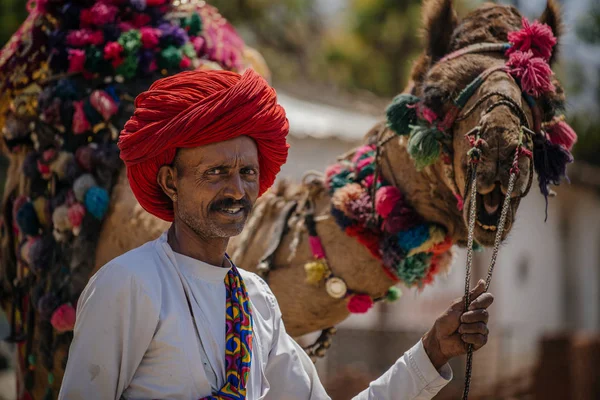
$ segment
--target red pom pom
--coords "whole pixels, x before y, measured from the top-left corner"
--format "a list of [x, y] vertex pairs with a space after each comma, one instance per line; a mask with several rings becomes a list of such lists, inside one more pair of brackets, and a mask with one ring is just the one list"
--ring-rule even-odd
[[69, 207], [68, 212], [68, 218], [71, 225], [75, 228], [80, 226], [86, 213], [85, 208], [81, 203], [75, 203]]
[[123, 51], [123, 47], [117, 42], [109, 42], [105, 45], [104, 50], [104, 59], [106, 60], [110, 60], [118, 58], [120, 58]]
[[191, 64], [191, 60], [187, 57], [184, 56], [181, 60], [179, 67], [182, 69], [187, 69], [189, 68]]
[[142, 46], [146, 49], [152, 49], [157, 47], [159, 43], [159, 35], [160, 31], [156, 29], [148, 27], [140, 28]]
[[376, 211], [381, 217], [385, 218], [391, 213], [396, 206], [403, 198], [402, 194], [396, 187], [392, 186], [386, 186], [379, 189], [376, 193], [376, 200], [375, 205]]
[[84, 133], [90, 129], [91, 125], [86, 116], [83, 107], [83, 101], [76, 101], [72, 103], [75, 110], [73, 116], [72, 125], [72, 129], [74, 134], [80, 134]]
[[78, 73], [83, 71], [84, 69], [86, 58], [84, 50], [74, 49], [69, 49], [68, 53], [69, 53], [68, 57], [69, 61], [69, 66], [68, 73]]
[[522, 90], [531, 95], [537, 97], [548, 92], [552, 92], [556, 89], [550, 80], [553, 74], [551, 69], [545, 60], [539, 57], [535, 57], [530, 49], [529, 51], [525, 52], [518, 51], [511, 54], [507, 63], [511, 74], [516, 78], [520, 79]]
[[76, 314], [75, 310], [71, 304], [63, 304], [54, 311], [51, 318], [51, 323], [54, 328], [60, 333], [71, 331], [74, 329]]
[[555, 119], [547, 128], [547, 132], [549, 136], [550, 141], [554, 144], [561, 145], [570, 152], [577, 140], [577, 135], [575, 131], [564, 121], [560, 119], [558, 120]]
[[517, 51], [528, 52], [530, 49], [535, 57], [540, 57], [547, 61], [551, 58], [553, 48], [556, 44], [557, 40], [549, 26], [535, 21], [531, 24], [524, 16], [522, 22], [523, 29], [508, 34], [508, 40], [512, 45], [511, 49], [507, 50], [506, 55], [510, 55]]
[[348, 310], [352, 313], [366, 313], [373, 305], [373, 301], [370, 296], [363, 294], [355, 294], [351, 296], [347, 305]]

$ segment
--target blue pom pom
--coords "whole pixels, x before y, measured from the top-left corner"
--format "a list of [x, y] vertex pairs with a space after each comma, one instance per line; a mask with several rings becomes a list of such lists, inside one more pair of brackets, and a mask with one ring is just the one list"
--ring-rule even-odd
[[90, 188], [87, 192], [85, 196], [85, 206], [89, 213], [98, 219], [102, 219], [107, 211], [109, 202], [109, 197], [108, 193], [105, 189], [95, 186]]
[[31, 236], [35, 236], [39, 234], [40, 224], [34, 207], [31, 202], [27, 202], [18, 210], [16, 218], [17, 220], [17, 224], [21, 232], [27, 235]]
[[344, 212], [333, 207], [332, 206], [330, 212], [336, 222], [340, 228], [344, 230], [355, 223], [352, 219], [349, 218], [343, 213]]
[[418, 247], [424, 243], [429, 237], [429, 228], [426, 224], [422, 224], [414, 227], [408, 230], [397, 233], [398, 243], [403, 250], [408, 253], [411, 250]]

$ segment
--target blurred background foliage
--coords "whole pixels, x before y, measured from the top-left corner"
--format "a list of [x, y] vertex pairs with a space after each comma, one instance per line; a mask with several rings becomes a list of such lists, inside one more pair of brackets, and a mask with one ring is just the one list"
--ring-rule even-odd
[[[345, 93], [350, 96], [366, 93], [388, 99], [404, 89], [413, 61], [422, 47], [420, 36], [421, 0], [211, 0], [212, 4], [233, 23], [247, 43], [262, 53], [272, 71], [274, 85], [311, 87], [315, 93]], [[583, 67], [596, 76], [594, 92], [586, 101], [594, 103], [592, 107], [570, 109], [569, 118], [581, 138], [575, 148], [575, 158], [600, 165], [600, 113], [588, 111], [599, 108], [600, 99], [600, 63], [591, 64], [581, 60], [563, 60], [556, 70], [565, 85], [568, 94], [576, 94], [589, 88], [589, 82], [582, 78]], [[572, 30], [581, 47], [600, 47], [600, 0], [589, 0], [589, 12], [582, 13]], [[0, 0], [0, 44], [5, 43], [26, 16], [25, 0]], [[455, 7], [461, 16], [481, 2], [477, 0], [455, 0]], [[519, 0], [503, 1], [519, 6]]]

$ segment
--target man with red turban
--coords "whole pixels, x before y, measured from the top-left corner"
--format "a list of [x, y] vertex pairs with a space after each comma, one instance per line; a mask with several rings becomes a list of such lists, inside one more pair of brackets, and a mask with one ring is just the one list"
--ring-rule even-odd
[[[225, 253], [229, 238], [240, 233], [253, 204], [272, 184], [287, 156], [288, 122], [272, 88], [255, 72], [248, 70], [242, 75], [224, 71], [198, 71], [184, 72], [158, 81], [135, 99], [136, 111], [122, 131], [119, 144], [131, 187], [139, 203], [151, 214], [174, 223], [161, 237], [115, 259], [100, 269], [89, 281], [78, 302], [76, 324], [60, 395], [60, 399], [235, 399], [329, 399], [310, 359], [285, 330], [277, 302], [266, 283], [255, 275], [237, 268]], [[481, 282], [472, 294], [473, 301], [468, 312], [462, 314], [462, 304], [459, 300], [436, 323], [428, 335], [404, 355], [383, 375], [359, 395], [356, 399], [431, 399], [451, 378], [451, 370], [446, 363], [450, 357], [464, 353], [468, 342], [480, 348], [487, 338], [487, 308], [493, 299]]]

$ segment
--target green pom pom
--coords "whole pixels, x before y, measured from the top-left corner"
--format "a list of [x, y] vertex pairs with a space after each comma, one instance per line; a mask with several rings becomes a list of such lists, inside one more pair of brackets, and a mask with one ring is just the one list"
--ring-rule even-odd
[[89, 46], [85, 51], [86, 55], [85, 66], [85, 70], [96, 73], [106, 73], [110, 72], [109, 65], [104, 58], [102, 49], [96, 46]]
[[421, 170], [426, 167], [436, 162], [440, 156], [440, 141], [443, 137], [443, 135], [437, 128], [424, 125], [411, 126], [410, 137], [408, 143], [408, 152], [415, 161], [417, 170]]
[[426, 272], [430, 264], [431, 255], [427, 253], [418, 253], [413, 256], [407, 257], [398, 264], [397, 269], [398, 277], [407, 285], [421, 284], [422, 279], [426, 276]]
[[476, 241], [474, 241], [473, 244], [473, 250], [476, 252], [482, 252], [484, 251], [484, 247]]
[[175, 46], [171, 45], [161, 51], [159, 59], [159, 65], [161, 68], [172, 69], [177, 69], [181, 62], [183, 55], [181, 49], [176, 48]]
[[192, 59], [192, 58], [196, 58], [196, 52], [192, 44], [190, 43], [186, 43], [182, 48], [183, 54], [189, 58]]
[[389, 302], [394, 302], [398, 300], [402, 295], [402, 293], [400, 289], [396, 287], [392, 286], [388, 290], [386, 294], [386, 300]]
[[131, 79], [135, 77], [137, 72], [138, 62], [136, 55], [128, 55], [124, 60], [122, 64], [117, 67], [116, 72], [119, 75], [121, 75], [127, 79]]
[[182, 20], [182, 26], [187, 29], [188, 34], [191, 36], [196, 36], [200, 34], [203, 27], [201, 18], [199, 14], [196, 12], [190, 16]]
[[336, 190], [347, 185], [347, 184], [351, 183], [352, 177], [351, 171], [347, 170], [343, 170], [338, 174], [331, 177], [330, 182], [330, 193], [332, 193]]
[[400, 94], [393, 99], [392, 103], [388, 106], [386, 112], [389, 129], [390, 128], [399, 135], [406, 135], [410, 133], [410, 126], [416, 124], [417, 118], [416, 107], [411, 107], [420, 102], [419, 98], [410, 94]]
[[123, 48], [126, 54], [136, 53], [141, 47], [141, 34], [139, 30], [133, 29], [126, 32], [122, 33], [118, 40], [118, 42]]

